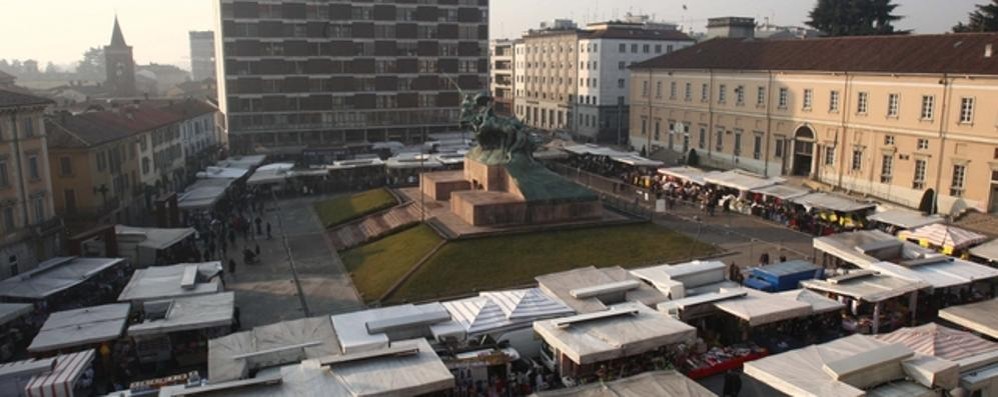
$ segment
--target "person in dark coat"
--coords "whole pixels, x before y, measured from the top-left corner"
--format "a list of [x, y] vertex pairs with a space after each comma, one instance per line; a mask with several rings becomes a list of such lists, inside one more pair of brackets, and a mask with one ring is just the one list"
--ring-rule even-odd
[[262, 220], [258, 215], [255, 219], [256, 233], [258, 235], [262, 235]]
[[236, 270], [236, 263], [234, 259], [229, 259], [229, 270], [230, 274], [234, 275]]
[[724, 383], [723, 388], [722, 397], [736, 397], [739, 395], [742, 384], [740, 376], [737, 372], [730, 370], [725, 373], [724, 378]]

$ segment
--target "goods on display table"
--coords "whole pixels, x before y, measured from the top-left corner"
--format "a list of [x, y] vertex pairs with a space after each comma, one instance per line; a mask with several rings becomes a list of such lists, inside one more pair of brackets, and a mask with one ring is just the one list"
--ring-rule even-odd
[[690, 378], [696, 380], [708, 377], [741, 367], [743, 363], [765, 357], [769, 354], [765, 349], [753, 344], [737, 344], [732, 346], [714, 347], [701, 354], [690, 354], [676, 363], [678, 368]]

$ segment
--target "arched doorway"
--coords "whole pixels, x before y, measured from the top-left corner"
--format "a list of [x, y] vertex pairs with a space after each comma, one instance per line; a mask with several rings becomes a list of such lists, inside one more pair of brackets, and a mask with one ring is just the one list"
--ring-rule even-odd
[[814, 133], [810, 127], [806, 126], [801, 126], [796, 131], [794, 137], [792, 174], [796, 176], [810, 176], [812, 172], [813, 156], [814, 158], [815, 137]]

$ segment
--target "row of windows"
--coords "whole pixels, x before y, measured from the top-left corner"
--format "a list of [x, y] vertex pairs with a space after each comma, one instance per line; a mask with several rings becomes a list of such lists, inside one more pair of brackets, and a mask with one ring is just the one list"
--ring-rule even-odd
[[[962, 97], [960, 103], [959, 123], [966, 124], [973, 123], [975, 108], [975, 97]], [[924, 94], [921, 98], [919, 116], [920, 120], [930, 121], [934, 118], [935, 102], [935, 96]], [[896, 118], [900, 117], [900, 94], [892, 93], [887, 96], [887, 117]], [[870, 101], [870, 92], [858, 92], [855, 112], [862, 115], [868, 114]], [[812, 110], [814, 99], [814, 90], [809, 88], [803, 90], [801, 105], [804, 111]], [[840, 111], [840, 92], [832, 89], [829, 93], [829, 107], [828, 111], [833, 113]], [[779, 88], [778, 94], [777, 107], [781, 109], [789, 108], [790, 94], [788, 88]], [[756, 90], [756, 106], [761, 107], [766, 106], [767, 99], [765, 87], [759, 86]], [[736, 97], [735, 105], [742, 106], [745, 102], [745, 86], [739, 84], [734, 90]], [[725, 104], [727, 100], [727, 84], [718, 84], [717, 104]], [[701, 102], [707, 102], [709, 98], [709, 84], [701, 84]], [[685, 101], [692, 101], [692, 83], [685, 83], [684, 96]], [[673, 81], [670, 85], [669, 99], [675, 100], [677, 96], [677, 82]], [[641, 94], [644, 98], [649, 96], [649, 81], [643, 81]], [[656, 82], [655, 98], [662, 99], [662, 82]]]

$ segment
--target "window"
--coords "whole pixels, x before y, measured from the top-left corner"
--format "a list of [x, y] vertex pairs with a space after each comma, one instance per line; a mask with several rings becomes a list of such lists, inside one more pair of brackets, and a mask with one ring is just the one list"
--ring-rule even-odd
[[887, 117], [898, 117], [899, 109], [899, 94], [889, 94], [888, 99], [888, 104]]
[[[622, 43], [620, 44], [619, 45], [619, 52], [622, 53], [626, 53], [627, 47], [627, 45]], [[620, 63], [623, 64], [623, 62]]]
[[659, 141], [661, 140], [660, 136], [661, 128], [661, 122], [660, 118], [655, 120], [654, 129], [654, 139], [655, 141]]
[[637, 53], [638, 51], [638, 44], [632, 44], [631, 47], [631, 52], [633, 53]]
[[885, 135], [884, 138], [884, 145], [887, 146], [891, 146], [895, 145], [895, 137], [892, 135]]
[[862, 168], [862, 155], [863, 157], [862, 149], [858, 148], [854, 148], [852, 154], [851, 171], [860, 171]]
[[974, 112], [974, 98], [966, 97], [961, 99], [960, 118], [960, 124], [968, 124], [973, 122]]
[[759, 160], [761, 158], [762, 142], [762, 134], [756, 133], [753, 138], [753, 159]]
[[699, 129], [698, 146], [701, 149], [705, 149], [706, 145], [706, 128], [704, 127], [700, 127]]
[[765, 105], [766, 101], [766, 91], [765, 87], [761, 86], [757, 87], [757, 106], [761, 107]]
[[717, 151], [722, 151], [723, 149], [723, 142], [724, 128], [719, 126], [716, 132], [715, 149]]
[[921, 120], [932, 120], [934, 111], [934, 96], [924, 95], [926, 96], [922, 96], [921, 112], [920, 116]]
[[701, 102], [707, 102], [709, 97], [709, 85], [707, 84], [702, 84], [701, 91]]
[[647, 134], [647, 123], [648, 121], [646, 117], [642, 117], [641, 120], [641, 134], [642, 136], [646, 136]]
[[917, 150], [927, 150], [929, 147], [929, 140], [924, 138], [919, 138], [917, 142]]
[[966, 172], [966, 166], [961, 164], [957, 164], [953, 166], [952, 184], [951, 182], [950, 196], [957, 197], [962, 197], [964, 192]]
[[76, 210], [76, 200], [75, 191], [72, 189], [65, 189], [64, 194], [65, 208], [67, 213], [71, 214], [75, 214]]
[[780, 88], [779, 90], [778, 103], [778, 107], [782, 109], [786, 109], [787, 108], [789, 99], [788, 98], [788, 89], [786, 88]]
[[151, 170], [150, 164], [150, 160], [147, 156], [142, 159], [142, 171], [143, 175], [148, 174]]
[[[626, 68], [626, 62], [622, 61], [618, 63], [618, 70], [625, 70]], [[624, 46], [623, 44], [622, 46]]]
[[3, 214], [4, 230], [9, 232], [13, 232], [16, 228], [16, 221], [14, 213], [14, 209], [11, 205], [3, 208]]
[[868, 110], [868, 105], [869, 93], [865, 92], [858, 93], [857, 108], [857, 113], [862, 114], [866, 114]]
[[661, 54], [662, 50], [662, 45], [660, 44], [656, 44], [654, 48], [655, 53], [657, 54]]
[[719, 85], [718, 99], [718, 103], [722, 104], [725, 103], [726, 99], [726, 85], [724, 84]]
[[617, 84], [619, 89], [621, 89], [625, 88], [626, 83], [625, 80], [626, 79], [618, 79], [618, 80]]
[[920, 190], [925, 188], [925, 181], [926, 175], [927, 161], [922, 159], [916, 159], [915, 161], [913, 183], [913, 189], [917, 189]]
[[46, 219], [45, 215], [45, 211], [44, 198], [42, 197], [36, 197], [33, 201], [33, 206], [32, 204], [36, 224], [42, 222]]
[[741, 152], [741, 144], [742, 130], [737, 130], [737, 128], [734, 132], [734, 153], [736, 156], [740, 156]]
[[677, 95], [677, 83], [674, 81], [670, 83], [670, 99], [676, 99]]
[[736, 98], [736, 104], [740, 106], [745, 104], [744, 103], [744, 86], [739, 86], [735, 88]]
[[775, 141], [774, 157], [780, 158], [783, 157], [783, 153], [785, 145], [785, 140], [782, 138], [777, 138]]
[[71, 159], [68, 157], [60, 157], [60, 172], [62, 176], [68, 176], [72, 175], [72, 168]]
[[882, 160], [881, 178], [881, 183], [890, 183], [892, 179], [893, 161], [893, 154], [884, 154]]
[[649, 82], [647, 81], [643, 81], [642, 84], [642, 92], [641, 96], [645, 98], [649, 97]]
[[838, 112], [839, 108], [840, 96], [839, 91], [831, 90], [829, 98], [829, 112]]
[[40, 179], [40, 174], [38, 160], [38, 155], [30, 155], [28, 159], [29, 177], [30, 180], [35, 181]]
[[656, 93], [655, 97], [658, 98], [662, 98], [662, 82], [660, 81], [656, 83]]
[[642, 52], [648, 54], [646, 53], [650, 53], [650, 48], [651, 48], [649, 44], [644, 44], [642, 47]]
[[3, 161], [0, 161], [0, 188], [9, 187], [9, 179], [7, 163]]
[[833, 166], [835, 161], [835, 147], [831, 146], [825, 146], [824, 151], [824, 164], [828, 166]]
[[692, 84], [690, 83], [686, 83], [685, 85], [684, 96], [684, 100], [687, 101], [691, 101], [692, 99]]
[[813, 96], [813, 90], [811, 89], [805, 89], [803, 93], [802, 109], [809, 110], [812, 108]]
[[24, 137], [32, 137], [34, 134], [34, 121], [32, 117], [26, 117], [23, 121], [23, 127]]

